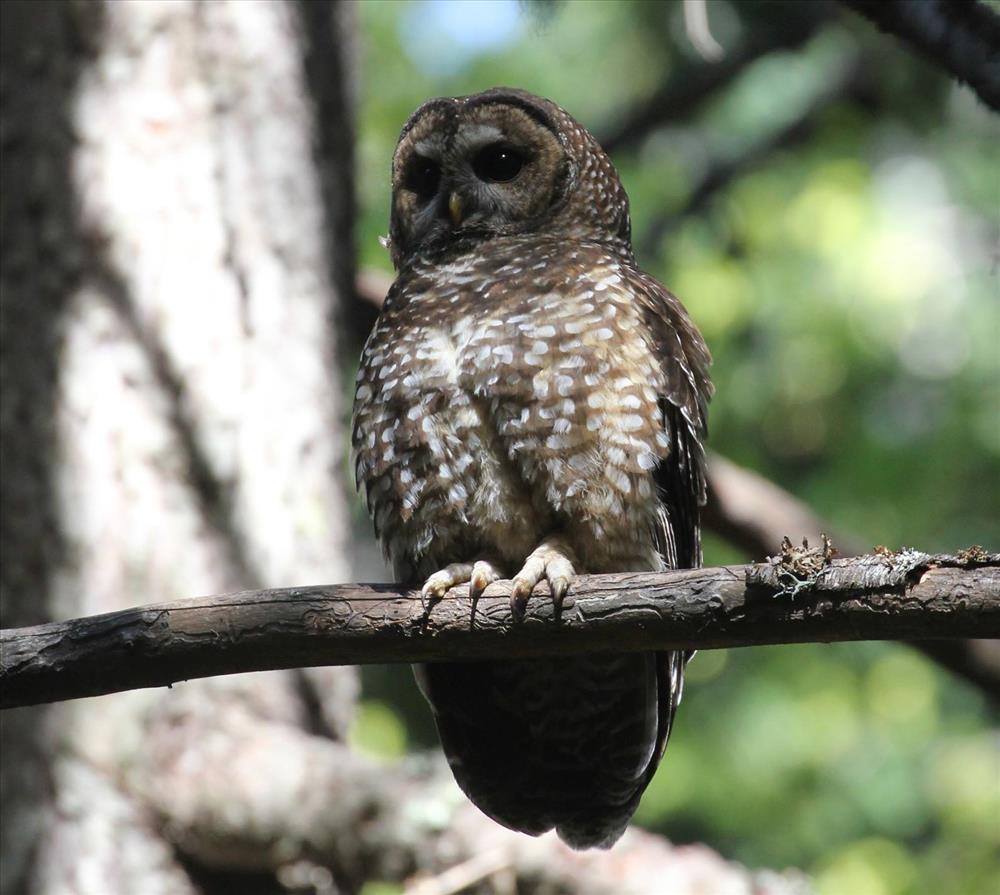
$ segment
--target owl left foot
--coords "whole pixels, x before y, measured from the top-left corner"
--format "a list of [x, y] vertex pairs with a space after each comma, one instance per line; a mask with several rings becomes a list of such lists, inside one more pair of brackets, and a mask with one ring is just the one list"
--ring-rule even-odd
[[574, 552], [565, 540], [559, 537], [552, 537], [546, 539], [530, 554], [521, 570], [514, 578], [511, 599], [512, 613], [517, 620], [523, 618], [529, 597], [535, 585], [543, 579], [547, 580], [551, 590], [553, 601], [557, 609], [561, 607], [562, 602], [575, 576], [574, 565], [577, 561]]

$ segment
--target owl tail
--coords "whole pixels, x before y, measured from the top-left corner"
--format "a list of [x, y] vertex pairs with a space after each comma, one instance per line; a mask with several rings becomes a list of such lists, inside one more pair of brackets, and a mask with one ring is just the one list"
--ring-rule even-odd
[[444, 663], [415, 666], [416, 678], [432, 707], [445, 754], [460, 787], [483, 812], [506, 827], [535, 836], [552, 829], [572, 848], [609, 847], [622, 835], [659, 762], [681, 693], [685, 655], [677, 652], [619, 654], [597, 654], [517, 661]]

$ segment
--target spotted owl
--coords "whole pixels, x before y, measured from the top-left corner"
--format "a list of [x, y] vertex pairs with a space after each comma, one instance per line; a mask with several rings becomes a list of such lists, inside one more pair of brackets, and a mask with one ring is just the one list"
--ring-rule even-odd
[[[535, 585], [544, 580], [559, 604], [579, 573], [654, 571], [700, 564], [699, 508], [705, 493], [703, 440], [710, 385], [708, 349], [678, 299], [637, 267], [631, 246], [628, 198], [613, 166], [592, 135], [556, 104], [519, 90], [496, 88], [473, 96], [435, 99], [422, 105], [404, 126], [393, 159], [389, 247], [397, 275], [361, 357], [352, 435], [357, 480], [396, 578], [432, 597], [467, 582], [474, 598], [496, 579], [513, 577], [512, 614], [521, 616]], [[680, 696], [687, 653], [630, 651], [525, 660], [434, 663], [414, 669], [432, 708], [445, 754], [462, 789], [483, 812], [509, 828], [534, 835], [553, 829], [573, 848], [608, 847], [621, 836], [663, 753]]]

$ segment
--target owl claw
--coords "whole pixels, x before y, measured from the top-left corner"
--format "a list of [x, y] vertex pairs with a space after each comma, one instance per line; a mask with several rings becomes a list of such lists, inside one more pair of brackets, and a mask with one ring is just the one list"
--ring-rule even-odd
[[430, 575], [426, 580], [421, 590], [421, 596], [424, 602], [440, 600], [452, 586], [468, 583], [472, 600], [477, 600], [489, 584], [503, 577], [502, 571], [490, 560], [481, 559], [471, 563], [454, 563]]
[[515, 579], [510, 599], [512, 615], [517, 622], [524, 618], [526, 612], [527, 604], [533, 585], [528, 580], [519, 577]]
[[[514, 579], [510, 599], [512, 615], [517, 622], [524, 618], [530, 596], [536, 584], [543, 580], [548, 582], [555, 607], [559, 610], [576, 574], [574, 568], [575, 556], [567, 543], [557, 536], [545, 540], [528, 556], [523, 566]], [[504, 577], [504, 571], [491, 559], [479, 559], [472, 562], [450, 564], [428, 576], [421, 590], [421, 598], [425, 605], [440, 600], [454, 586], [468, 583], [470, 598], [476, 602], [490, 584]]]
[[427, 578], [421, 590], [421, 595], [424, 601], [441, 599], [452, 586], [468, 582], [472, 573], [473, 566], [469, 563], [456, 563], [447, 566], [443, 569], [435, 572]]
[[535, 585], [544, 578], [549, 584], [554, 605], [558, 611], [575, 576], [573, 551], [565, 541], [559, 538], [549, 538], [542, 542], [526, 560], [523, 567], [514, 579], [511, 600], [512, 613], [516, 621], [524, 617], [529, 597]]
[[474, 564], [469, 582], [471, 600], [477, 600], [489, 584], [503, 577], [503, 573], [491, 562], [487, 560], [479, 560]]
[[557, 578], [553, 581], [550, 577], [550, 586], [554, 603], [557, 608], [561, 608], [565, 596], [568, 590], [570, 584], [569, 580], [562, 578]]

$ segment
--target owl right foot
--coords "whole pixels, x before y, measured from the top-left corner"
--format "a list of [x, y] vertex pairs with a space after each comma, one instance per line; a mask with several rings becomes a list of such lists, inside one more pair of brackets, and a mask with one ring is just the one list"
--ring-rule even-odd
[[472, 600], [478, 599], [489, 584], [504, 577], [503, 572], [491, 559], [480, 559], [472, 563], [457, 563], [451, 564], [429, 576], [422, 588], [421, 593], [424, 601], [440, 599], [453, 586], [468, 583]]

